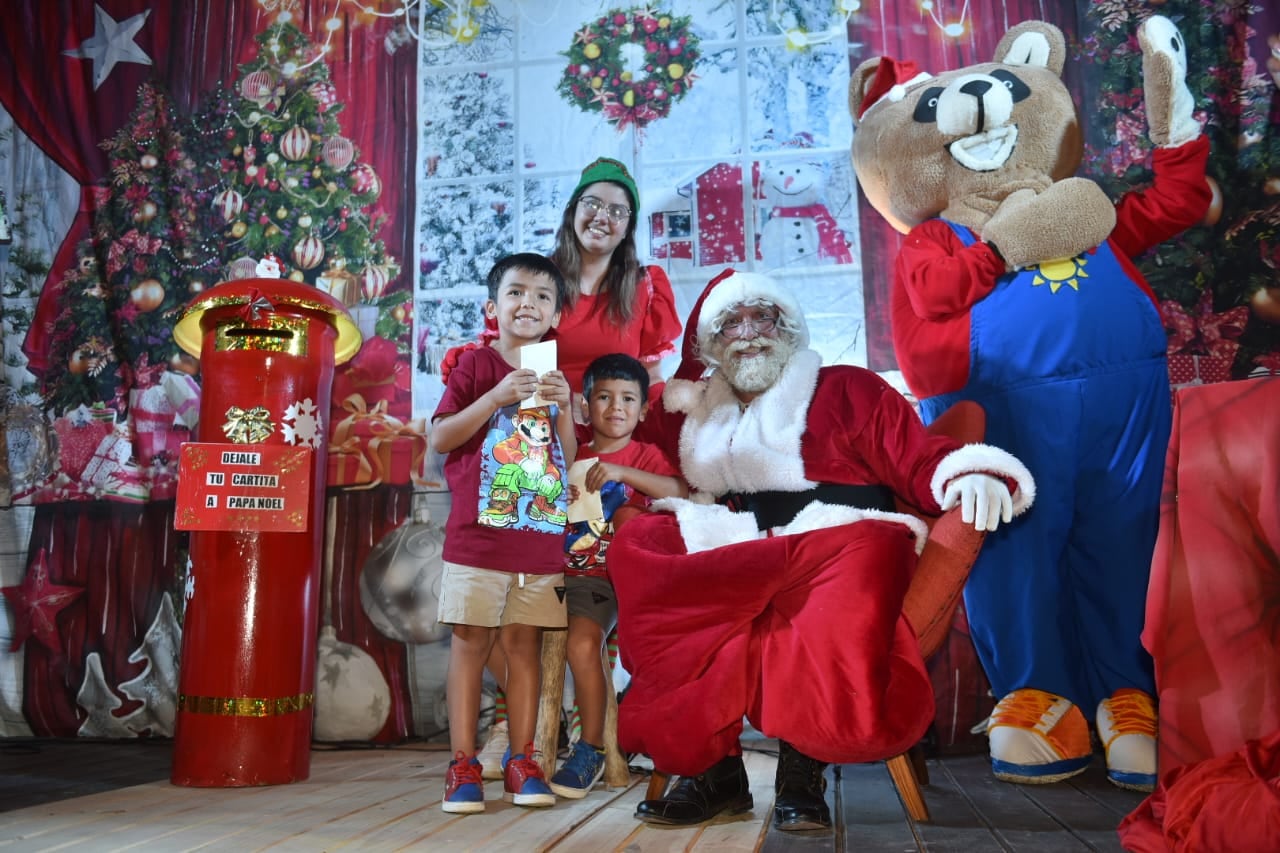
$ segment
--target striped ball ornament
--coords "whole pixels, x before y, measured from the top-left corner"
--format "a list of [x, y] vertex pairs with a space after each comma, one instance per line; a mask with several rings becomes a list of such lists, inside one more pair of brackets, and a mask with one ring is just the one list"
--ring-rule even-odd
[[296, 162], [307, 157], [311, 149], [311, 134], [303, 127], [296, 125], [287, 131], [281, 138], [279, 144], [280, 153], [288, 160]]

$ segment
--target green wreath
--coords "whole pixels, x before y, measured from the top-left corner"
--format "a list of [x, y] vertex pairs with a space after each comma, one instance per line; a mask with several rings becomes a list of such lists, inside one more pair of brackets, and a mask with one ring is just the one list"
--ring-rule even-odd
[[631, 125], [640, 128], [669, 114], [673, 104], [685, 96], [696, 78], [693, 68], [699, 56], [698, 39], [690, 29], [691, 16], [675, 16], [646, 7], [627, 10], [615, 9], [586, 24], [576, 33], [569, 49], [561, 52], [569, 61], [558, 87], [559, 93], [569, 102], [588, 112], [599, 112], [620, 131]]

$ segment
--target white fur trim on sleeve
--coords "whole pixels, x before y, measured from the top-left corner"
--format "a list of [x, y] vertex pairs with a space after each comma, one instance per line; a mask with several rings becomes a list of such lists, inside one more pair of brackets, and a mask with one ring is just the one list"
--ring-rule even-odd
[[978, 473], [1011, 478], [1017, 483], [1017, 489], [1013, 495], [1013, 512], [1017, 516], [1030, 507], [1034, 500], [1036, 486], [1031, 473], [1021, 461], [1005, 450], [986, 444], [967, 444], [944, 457], [938, 465], [931, 479], [931, 491], [936, 501], [941, 504], [947, 484], [961, 474]]
[[652, 508], [674, 512], [688, 553], [694, 553], [760, 538], [763, 534], [758, 529], [756, 519], [752, 513], [734, 512], [725, 506], [717, 504], [702, 504], [679, 498], [667, 498], [655, 502]]

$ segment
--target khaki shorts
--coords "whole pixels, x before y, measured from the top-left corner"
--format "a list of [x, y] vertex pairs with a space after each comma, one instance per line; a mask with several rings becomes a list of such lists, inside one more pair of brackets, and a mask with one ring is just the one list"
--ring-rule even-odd
[[607, 578], [587, 576], [569, 576], [565, 578], [567, 612], [571, 616], [581, 616], [589, 618], [600, 626], [606, 635], [617, 622], [617, 601], [612, 585]]
[[564, 601], [565, 581], [563, 573], [532, 575], [466, 566], [444, 561], [442, 574], [437, 618], [440, 623], [492, 627], [510, 624], [519, 624], [550, 628], [567, 628], [567, 613]]

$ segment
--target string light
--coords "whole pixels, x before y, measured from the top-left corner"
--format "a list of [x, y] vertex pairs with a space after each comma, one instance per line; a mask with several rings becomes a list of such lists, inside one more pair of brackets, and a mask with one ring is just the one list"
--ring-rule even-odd
[[[798, 26], [794, 14], [789, 12], [785, 15], [779, 12], [777, 0], [771, 0], [769, 18], [774, 25], [786, 38], [785, 46], [788, 50], [799, 51], [815, 45], [833, 41], [846, 33], [849, 16], [861, 8], [861, 0], [836, 0], [835, 11], [840, 17], [839, 23], [820, 31], [805, 31]], [[922, 0], [927, 3], [931, 0]]]
[[952, 38], [960, 38], [968, 30], [969, 0], [965, 0], [957, 20], [949, 22], [945, 21], [938, 7], [939, 3], [934, 0], [920, 0], [919, 5], [920, 11], [925, 12], [943, 34]]

